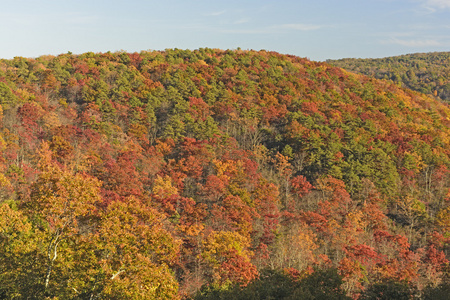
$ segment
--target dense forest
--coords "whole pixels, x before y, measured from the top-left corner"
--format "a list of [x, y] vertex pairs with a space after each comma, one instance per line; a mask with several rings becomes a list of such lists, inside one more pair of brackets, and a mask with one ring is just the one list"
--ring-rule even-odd
[[450, 111], [448, 104], [390, 82], [348, 72], [328, 64], [266, 51], [200, 49], [196, 51], [169, 49], [165, 51], [66, 54], [0, 61], [0, 299], [353, 299], [445, 299], [449, 292], [450, 222]]
[[432, 95], [439, 99], [450, 103], [450, 52], [436, 52], [432, 53], [421, 53], [376, 59], [351, 59], [329, 60], [326, 62], [353, 72], [366, 75], [380, 79], [390, 80], [404, 87], [427, 94]]

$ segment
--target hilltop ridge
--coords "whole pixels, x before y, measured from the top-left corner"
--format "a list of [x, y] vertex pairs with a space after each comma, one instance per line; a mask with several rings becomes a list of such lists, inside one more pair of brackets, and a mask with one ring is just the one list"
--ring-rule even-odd
[[327, 60], [328, 63], [351, 71], [380, 79], [387, 79], [410, 89], [434, 96], [446, 102], [450, 102], [450, 52], [435, 52], [431, 53], [419, 53], [376, 59], [349, 59]]

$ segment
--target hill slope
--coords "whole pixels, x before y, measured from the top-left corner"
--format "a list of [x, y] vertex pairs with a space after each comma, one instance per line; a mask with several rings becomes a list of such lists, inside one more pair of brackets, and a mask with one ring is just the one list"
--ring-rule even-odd
[[434, 96], [445, 101], [450, 101], [450, 52], [436, 52], [434, 53], [421, 53], [376, 59], [351, 59], [329, 60], [327, 62], [333, 65], [346, 69], [350, 71], [380, 79], [387, 79], [399, 84], [410, 89]]
[[235, 283], [245, 285], [256, 280], [264, 269], [282, 270], [294, 278], [312, 278], [313, 267], [341, 277], [343, 282], [329, 289], [353, 295], [369, 290], [381, 282], [405, 282], [412, 288], [436, 287], [444, 278], [448, 252], [450, 165], [450, 109], [446, 104], [386, 82], [350, 73], [327, 64], [266, 51], [176, 50], [162, 52], [62, 54], [56, 57], [20, 58], [0, 61], [1, 150], [0, 175], [1, 192], [0, 215], [0, 294], [5, 297], [30, 297], [150, 299], [168, 299], [192, 295], [202, 286], [223, 289]]

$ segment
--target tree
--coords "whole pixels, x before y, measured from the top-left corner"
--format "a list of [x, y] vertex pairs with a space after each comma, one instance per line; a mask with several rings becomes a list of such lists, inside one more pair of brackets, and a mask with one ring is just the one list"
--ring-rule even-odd
[[416, 290], [408, 285], [408, 283], [391, 280], [375, 283], [369, 286], [362, 294], [360, 299], [369, 300], [389, 300], [393, 299], [406, 300], [410, 300], [415, 299]]
[[115, 202], [110, 204], [102, 216], [98, 229], [93, 237], [97, 263], [95, 276], [99, 290], [92, 295], [109, 298], [132, 299], [172, 299], [177, 295], [178, 284], [170, 267], [175, 262], [179, 249], [179, 241], [175, 240], [164, 228], [162, 216], [153, 209], [147, 207], [134, 198], [130, 197], [124, 202]]
[[14, 94], [9, 86], [4, 82], [0, 82], [0, 104], [4, 108], [2, 109], [7, 110], [13, 107], [19, 100], [19, 98], [15, 95]]
[[221, 286], [230, 282], [235, 283], [246, 284], [257, 277], [258, 273], [255, 267], [250, 260], [253, 254], [249, 249], [250, 243], [250, 239], [236, 232], [220, 231], [213, 231], [203, 242], [203, 250], [201, 255], [205, 263], [209, 266], [211, 274], [209, 274], [211, 283]]
[[82, 237], [91, 233], [96, 211], [95, 206], [100, 200], [99, 191], [100, 181], [81, 173], [75, 174], [67, 170], [63, 170], [52, 161], [48, 143], [43, 142], [38, 154], [41, 173], [33, 186], [29, 201], [23, 202], [27, 212], [34, 220], [35, 234], [40, 241], [37, 249], [39, 262], [36, 266], [36, 272], [43, 275], [39, 280], [40, 291], [28, 291], [30, 295], [34, 292], [43, 292], [47, 295], [63, 295], [69, 292], [62, 282], [71, 280], [72, 269], [75, 263], [73, 255], [73, 244]]
[[39, 274], [36, 274], [33, 269], [36, 247], [36, 240], [33, 236], [33, 231], [31, 223], [23, 212], [19, 210], [16, 203], [11, 201], [0, 203], [0, 280], [2, 283], [0, 289], [0, 297], [4, 299], [18, 297], [25, 297], [29, 289], [32, 290], [30, 294], [37, 291], [34, 287], [39, 279]]

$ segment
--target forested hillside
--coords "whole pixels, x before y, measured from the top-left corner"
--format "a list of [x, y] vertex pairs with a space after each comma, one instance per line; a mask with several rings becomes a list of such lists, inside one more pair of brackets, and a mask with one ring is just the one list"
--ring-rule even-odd
[[331, 64], [351, 71], [380, 79], [385, 79], [394, 81], [404, 87], [427, 94], [431, 95], [450, 103], [450, 52], [435, 52], [433, 53], [421, 53], [376, 59], [352, 59], [328, 60], [327, 62]]
[[391, 83], [348, 72], [328, 64], [266, 51], [176, 50], [138, 53], [87, 53], [80, 55], [66, 54], [28, 59], [19, 57], [0, 61], [0, 299], [173, 299], [194, 297], [198, 299], [315, 299], [322, 297], [371, 299], [379, 294], [438, 299], [449, 290], [450, 172], [450, 109], [446, 104]]

